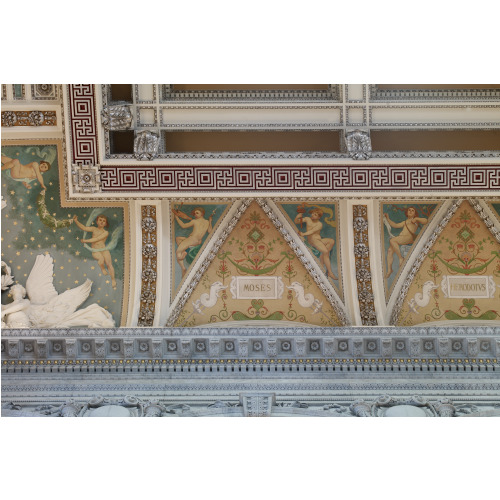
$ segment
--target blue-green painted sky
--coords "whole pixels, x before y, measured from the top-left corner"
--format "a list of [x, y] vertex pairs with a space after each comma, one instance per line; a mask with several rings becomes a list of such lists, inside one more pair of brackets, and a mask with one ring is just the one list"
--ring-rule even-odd
[[[30, 183], [31, 189], [27, 189], [22, 182], [12, 179], [7, 170], [2, 172], [2, 196], [7, 205], [2, 211], [2, 259], [10, 266], [16, 281], [24, 285], [38, 254], [49, 253], [54, 259], [54, 286], [59, 293], [84, 283], [87, 278], [93, 281], [91, 294], [81, 308], [96, 302], [110, 312], [119, 327], [122, 306], [124, 261], [123, 248], [123, 208], [64, 208], [60, 206], [58, 170], [56, 145], [36, 146], [26, 146], [2, 146], [2, 156], [19, 159], [21, 164], [26, 165], [33, 161], [47, 160], [51, 165], [50, 170], [42, 175], [47, 188], [45, 201], [49, 215], [59, 221], [72, 219], [75, 214], [84, 225], [91, 226], [97, 214], [105, 214], [109, 222], [107, 244], [115, 233], [116, 247], [110, 251], [117, 281], [117, 290], [112, 289], [110, 277], [103, 275], [91, 251], [85, 248], [79, 239], [92, 237], [89, 233], [85, 235], [74, 223], [54, 229], [42, 221], [38, 213], [37, 198], [42, 190], [37, 180]], [[4, 291], [1, 302], [9, 301]]]

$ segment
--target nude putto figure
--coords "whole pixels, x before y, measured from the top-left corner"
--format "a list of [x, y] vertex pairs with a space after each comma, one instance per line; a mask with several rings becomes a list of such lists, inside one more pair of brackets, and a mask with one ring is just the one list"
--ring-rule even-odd
[[112, 285], [113, 289], [116, 289], [117, 283], [115, 277], [115, 273], [110, 252], [106, 247], [106, 240], [109, 234], [109, 232], [105, 229], [109, 227], [107, 216], [101, 214], [97, 216], [96, 221], [97, 227], [93, 226], [86, 226], [79, 222], [76, 214], [73, 218], [74, 222], [81, 230], [92, 233], [92, 238], [86, 239], [81, 239], [81, 243], [90, 243], [91, 245], [93, 258], [96, 259], [101, 269], [103, 275], [108, 275], [108, 271], [112, 281]]
[[387, 253], [387, 272], [385, 278], [389, 278], [393, 271], [393, 266], [394, 254], [395, 252], [399, 259], [397, 270], [398, 270], [403, 260], [403, 257], [400, 250], [400, 245], [411, 245], [415, 241], [419, 224], [426, 224], [429, 219], [421, 217], [416, 217], [417, 213], [415, 207], [409, 207], [405, 210], [406, 220], [398, 223], [392, 221], [386, 212], [384, 215], [391, 227], [396, 228], [403, 228], [399, 235], [391, 238], [389, 243], [390, 243]]
[[[178, 246], [176, 252], [176, 259], [180, 266], [182, 271], [182, 276], [184, 276], [187, 270], [184, 263], [184, 259], [186, 258], [188, 249], [201, 244], [204, 236], [212, 232], [212, 223], [213, 213], [208, 219], [205, 219], [205, 209], [202, 207], [197, 207], [191, 211], [192, 218], [178, 210], [174, 209], [172, 211], [178, 224], [184, 229], [187, 228], [193, 228], [191, 234], [186, 237], [180, 236], [175, 238]], [[181, 217], [191, 219], [186, 223], [181, 220], [180, 215]]]
[[323, 224], [320, 220], [323, 215], [322, 209], [314, 208], [310, 213], [310, 217], [303, 217], [304, 213], [299, 212], [293, 221], [299, 225], [302, 221], [306, 223], [306, 231], [304, 232], [299, 231], [300, 236], [307, 237], [308, 243], [320, 252], [320, 261], [325, 267], [329, 278], [335, 280], [339, 279], [334, 274], [331, 267], [331, 262], [330, 255], [335, 243], [335, 239], [321, 237], [321, 231]]
[[36, 179], [44, 191], [46, 187], [44, 183], [42, 174], [50, 169], [50, 165], [47, 161], [35, 162], [31, 162], [25, 165], [21, 164], [19, 160], [10, 158], [6, 156], [2, 155], [1, 158], [2, 165], [1, 170], [9, 170], [10, 175], [13, 180], [20, 181], [27, 189], [31, 189], [30, 183]]

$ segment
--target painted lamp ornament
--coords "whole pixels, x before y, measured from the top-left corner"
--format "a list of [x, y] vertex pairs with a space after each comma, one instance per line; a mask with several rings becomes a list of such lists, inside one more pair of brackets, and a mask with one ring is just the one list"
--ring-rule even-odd
[[96, 303], [78, 311], [79, 306], [87, 299], [91, 291], [92, 281], [87, 279], [82, 285], [58, 294], [53, 284], [53, 258], [48, 255], [38, 255], [26, 283], [26, 289], [20, 284], [12, 285], [11, 292], [14, 302], [2, 306], [2, 327], [11, 328], [61, 328], [82, 326], [92, 328], [107, 328], [114, 327], [115, 323], [110, 313]]

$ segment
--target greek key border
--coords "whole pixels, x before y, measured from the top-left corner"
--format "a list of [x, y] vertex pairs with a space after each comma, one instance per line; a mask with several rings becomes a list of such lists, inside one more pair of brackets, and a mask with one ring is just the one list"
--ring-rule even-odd
[[372, 165], [231, 165], [213, 167], [209, 166], [179, 165], [174, 167], [154, 165], [140, 167], [119, 165], [115, 166], [101, 165], [102, 192], [198, 192], [209, 193], [213, 191], [222, 192], [248, 191], [259, 192], [279, 191], [308, 192], [319, 192], [332, 191], [343, 192], [378, 191], [382, 192], [397, 191], [489, 191], [500, 189], [500, 169], [499, 165], [480, 166], [458, 165], [414, 165], [410, 166]]

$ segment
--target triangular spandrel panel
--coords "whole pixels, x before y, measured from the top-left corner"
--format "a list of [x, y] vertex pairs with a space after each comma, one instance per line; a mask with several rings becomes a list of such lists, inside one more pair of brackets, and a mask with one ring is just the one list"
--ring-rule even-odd
[[238, 321], [259, 323], [265, 321], [306, 323], [321, 326], [342, 326], [342, 322], [331, 303], [327, 299], [292, 249], [258, 203], [254, 201], [248, 207], [213, 259], [175, 321], [175, 326], [191, 326]]
[[171, 256], [172, 280], [171, 286], [172, 294], [172, 300], [187, 276], [189, 271], [207, 246], [221, 220], [228, 210], [230, 203], [217, 203], [200, 201], [195, 203], [172, 202], [170, 207], [172, 243], [173, 247]]
[[441, 203], [436, 201], [416, 202], [385, 201], [380, 203], [380, 230], [382, 253], [382, 264], [386, 302], [387, 302], [407, 262], [412, 259], [412, 254], [416, 245], [421, 238], [426, 229], [432, 222], [433, 217]]
[[323, 271], [328, 282], [332, 284], [339, 297], [343, 297], [342, 284], [340, 250], [341, 246], [338, 225], [339, 215], [337, 202], [291, 201], [291, 202], [275, 203], [283, 213], [291, 226], [303, 241], [311, 257]]
[[408, 326], [441, 321], [467, 323], [477, 321], [490, 321], [496, 323], [500, 322], [500, 243], [489, 230], [485, 222], [468, 201], [463, 201], [460, 205], [427, 253], [412, 282], [398, 316], [396, 324], [400, 326]]

